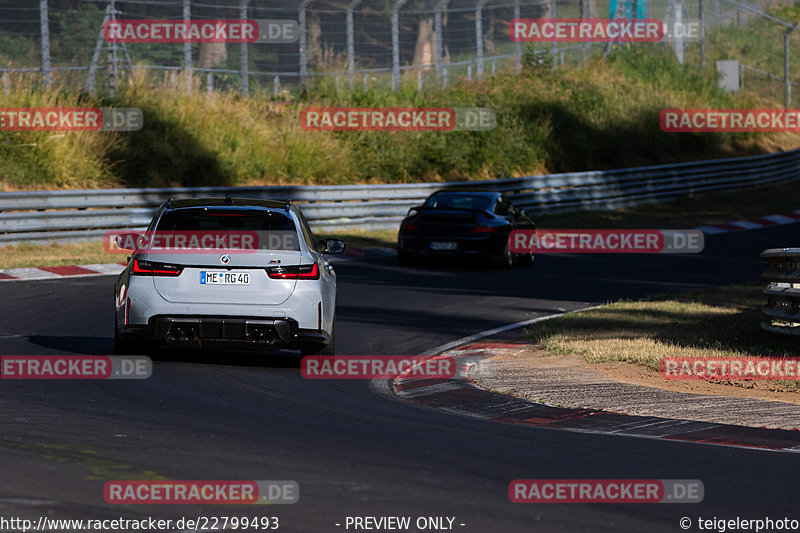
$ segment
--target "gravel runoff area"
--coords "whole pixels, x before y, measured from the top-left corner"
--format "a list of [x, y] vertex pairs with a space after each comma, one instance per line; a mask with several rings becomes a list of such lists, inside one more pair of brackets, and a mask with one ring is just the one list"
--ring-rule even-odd
[[493, 358], [486, 359], [472, 366], [469, 372], [469, 379], [482, 388], [541, 403], [562, 407], [600, 409], [611, 412], [757, 427], [788, 429], [800, 428], [800, 393], [780, 392], [729, 385], [720, 385], [703, 382], [666, 382], [654, 371], [627, 363], [588, 364], [581, 356], [542, 356], [537, 347], [521, 344], [519, 348], [504, 350]]

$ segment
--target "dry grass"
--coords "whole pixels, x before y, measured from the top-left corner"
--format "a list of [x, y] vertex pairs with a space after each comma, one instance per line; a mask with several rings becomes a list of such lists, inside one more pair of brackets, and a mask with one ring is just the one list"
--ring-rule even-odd
[[525, 332], [530, 341], [539, 343], [547, 355], [579, 355], [594, 363], [621, 361], [637, 364], [657, 370], [662, 356], [728, 357], [733, 356], [780, 357], [797, 356], [796, 340], [760, 330], [760, 307], [766, 302], [759, 284], [723, 287], [674, 295], [659, 296], [640, 301], [623, 301], [593, 310], [576, 313], [544, 322]]
[[[34, 267], [122, 262], [126, 259], [127, 253], [119, 254], [110, 254], [103, 249], [102, 242], [97, 241], [69, 244], [50, 244], [40, 245], [25, 243], [19, 245], [0, 247], [0, 269], [28, 267]], [[341, 238], [347, 241], [347, 249], [357, 249], [373, 247], [395, 246], [397, 241], [397, 230], [382, 230], [371, 232], [355, 230], [345, 232], [334, 233], [316, 233], [318, 239], [329, 237]]]
[[690, 228], [708, 224], [725, 223], [743, 219], [782, 213], [800, 209], [800, 183], [796, 182], [776, 187], [763, 187], [728, 193], [719, 193], [684, 197], [671, 202], [656, 203], [609, 211], [585, 211], [536, 217], [538, 227], [553, 229], [589, 228], [596, 229], [639, 228]]
[[98, 241], [69, 244], [55, 244], [37, 245], [25, 243], [19, 245], [0, 247], [0, 268], [4, 269], [9, 268], [32, 267], [88, 264], [121, 262], [125, 261], [126, 255], [110, 254], [103, 249], [102, 242]]

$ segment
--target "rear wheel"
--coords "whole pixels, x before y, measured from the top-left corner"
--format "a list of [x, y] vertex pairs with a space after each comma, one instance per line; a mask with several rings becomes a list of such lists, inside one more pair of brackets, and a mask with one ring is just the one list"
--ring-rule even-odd
[[148, 341], [139, 339], [125, 339], [120, 336], [119, 330], [115, 316], [114, 333], [114, 355], [151, 355], [155, 350], [156, 346], [152, 343]]
[[491, 261], [492, 265], [496, 268], [506, 269], [510, 269], [513, 267], [514, 259], [513, 255], [510, 249], [506, 240], [503, 251], [499, 253], [495, 254], [491, 257]]
[[335, 317], [332, 326], [330, 338], [328, 344], [309, 344], [301, 347], [301, 356], [312, 355], [335, 355], [335, 342], [336, 320]]
[[529, 254], [523, 254], [518, 256], [518, 263], [521, 265], [525, 266], [529, 266], [533, 264], [534, 262], [535, 256], [534, 252]]
[[405, 266], [412, 266], [417, 264], [418, 262], [417, 258], [411, 254], [402, 250], [403, 249], [398, 249], [397, 255], [398, 263]]

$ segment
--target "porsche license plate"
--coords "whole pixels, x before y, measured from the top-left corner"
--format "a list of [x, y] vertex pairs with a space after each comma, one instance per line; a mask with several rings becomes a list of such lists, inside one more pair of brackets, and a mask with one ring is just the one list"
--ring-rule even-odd
[[457, 242], [452, 242], [432, 241], [430, 244], [430, 248], [433, 250], [447, 250], [452, 251], [457, 250]]

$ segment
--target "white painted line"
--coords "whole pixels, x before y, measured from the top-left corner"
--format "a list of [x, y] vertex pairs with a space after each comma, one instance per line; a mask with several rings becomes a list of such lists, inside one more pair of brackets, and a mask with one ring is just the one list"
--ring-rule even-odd
[[730, 224], [747, 230], [752, 229], [757, 229], [765, 227], [761, 224], [746, 220], [741, 220], [739, 221], [735, 221], [730, 223]]
[[515, 329], [567, 314], [599, 308], [604, 306], [600, 305], [595, 305], [564, 312], [560, 312], [510, 324], [487, 330], [444, 344], [423, 353], [419, 355], [437, 355], [443, 352], [465, 344], [471, 343], [479, 339], [488, 337], [503, 332]]
[[100, 274], [119, 274], [125, 267], [117, 263], [104, 263], [106, 264], [101, 264], [79, 265], [83, 268], [96, 271]]
[[444, 383], [409, 389], [397, 391], [398, 395], [404, 398], [414, 398], [420, 396], [424, 396], [429, 394], [446, 392], [452, 390], [456, 390], [462, 388], [463, 384], [462, 382], [456, 382], [452, 383]]
[[781, 225], [799, 222], [798, 220], [787, 217], [783, 215], [778, 214], [776, 215], [772, 215], [764, 217], [763, 218], [771, 221]]
[[728, 233], [728, 230], [714, 226], [703, 226], [695, 228], [695, 229], [707, 234], [717, 234]]
[[[12, 268], [10, 269], [6, 269], [0, 270], [0, 272], [14, 277], [18, 280], [27, 280], [50, 279], [65, 277], [63, 276], [36, 268]], [[6, 281], [17, 281], [15, 280], [3, 280]]]

